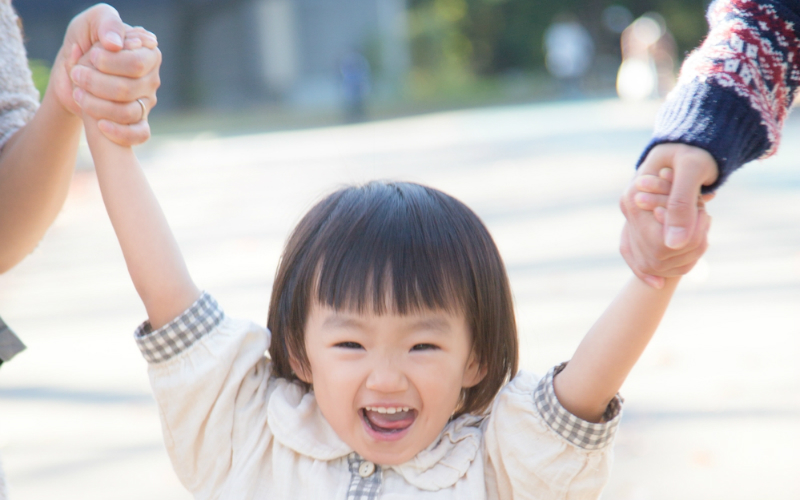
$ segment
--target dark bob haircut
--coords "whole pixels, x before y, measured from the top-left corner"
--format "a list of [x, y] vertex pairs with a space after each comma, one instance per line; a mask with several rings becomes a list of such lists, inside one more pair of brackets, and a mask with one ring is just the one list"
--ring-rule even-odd
[[504, 265], [494, 242], [478, 216], [459, 201], [435, 189], [406, 182], [372, 182], [366, 185], [343, 188], [324, 198], [304, 216], [292, 233], [284, 250], [274, 282], [267, 325], [273, 334], [269, 351], [274, 376], [299, 381], [290, 365], [290, 353], [294, 354], [299, 365], [308, 368], [304, 331], [311, 304], [315, 302], [339, 310], [385, 312], [404, 314], [427, 309], [464, 312], [471, 331], [473, 351], [486, 375], [480, 383], [463, 391], [456, 414], [484, 412], [501, 388], [517, 372], [518, 342], [511, 293]]

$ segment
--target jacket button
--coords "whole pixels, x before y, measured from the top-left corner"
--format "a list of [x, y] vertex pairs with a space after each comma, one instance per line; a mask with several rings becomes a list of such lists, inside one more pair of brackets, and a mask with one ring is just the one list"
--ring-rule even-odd
[[358, 469], [359, 474], [363, 479], [370, 476], [374, 473], [375, 469], [375, 464], [370, 461], [363, 461], [359, 466], [359, 471]]

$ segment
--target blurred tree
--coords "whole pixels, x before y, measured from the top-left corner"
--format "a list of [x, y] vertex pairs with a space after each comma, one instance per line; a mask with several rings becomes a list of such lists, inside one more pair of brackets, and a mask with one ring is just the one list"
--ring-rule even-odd
[[29, 59], [28, 62], [32, 75], [32, 80], [40, 95], [40, 99], [44, 97], [44, 94], [49, 82], [51, 68], [48, 62], [40, 59]]
[[178, 86], [181, 90], [179, 106], [187, 107], [196, 106], [201, 102], [202, 92], [199, 86], [196, 68], [198, 54], [196, 54], [200, 30], [202, 23], [210, 21], [223, 10], [245, 4], [247, 0], [176, 0], [175, 3], [180, 12], [176, 29], [178, 34], [176, 38], [178, 43], [176, 63], [178, 67]]
[[681, 55], [694, 48], [705, 34], [707, 29], [704, 16], [707, 4], [705, 0], [428, 0], [409, 0], [413, 64], [417, 73], [425, 75], [448, 74], [496, 75], [512, 70], [532, 71], [542, 68], [544, 64], [543, 36], [546, 29], [559, 14], [567, 12], [576, 16], [593, 37], [599, 53], [619, 56], [619, 35], [611, 31], [602, 24], [603, 10], [612, 5], [621, 5], [630, 10], [634, 18], [651, 11], [659, 12], [666, 20], [667, 26], [674, 35]]

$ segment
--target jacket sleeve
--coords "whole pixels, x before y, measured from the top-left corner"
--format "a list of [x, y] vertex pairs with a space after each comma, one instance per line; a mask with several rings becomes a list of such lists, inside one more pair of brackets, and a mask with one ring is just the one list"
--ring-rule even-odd
[[706, 149], [715, 159], [719, 169], [719, 179], [703, 191], [713, 191], [726, 180], [733, 171], [749, 161], [770, 156], [778, 149], [782, 127], [800, 83], [800, 0], [715, 0], [708, 9], [710, 31], [702, 45], [684, 61], [677, 87], [670, 93], [657, 118], [653, 137], [638, 161], [639, 166], [653, 147], [663, 143], [682, 143]]
[[565, 365], [559, 365], [541, 379], [521, 371], [499, 394], [484, 425], [487, 490], [489, 498], [503, 499], [572, 500], [593, 500], [599, 497], [608, 479], [612, 456], [612, 444], [621, 416], [621, 398], [617, 397], [609, 405], [602, 423], [593, 423], [581, 420], [568, 412], [558, 401], [553, 390], [553, 378]]
[[32, 118], [39, 106], [39, 94], [33, 84], [31, 74], [27, 64], [27, 60], [17, 17], [11, 5], [10, 0], [0, 0], [0, 150], [14, 133], [25, 125]]
[[271, 387], [269, 383], [269, 365], [265, 354], [270, 338], [268, 330], [252, 323], [233, 319], [225, 315], [214, 299], [206, 292], [195, 303], [178, 317], [160, 329], [152, 331], [147, 322], [140, 326], [135, 335], [137, 344], [149, 364], [149, 376], [159, 410], [166, 447], [179, 480], [199, 499], [220, 498], [228, 482], [237, 480], [231, 477], [231, 471], [248, 469], [257, 448], [262, 450], [273, 440], [267, 424], [267, 403]]

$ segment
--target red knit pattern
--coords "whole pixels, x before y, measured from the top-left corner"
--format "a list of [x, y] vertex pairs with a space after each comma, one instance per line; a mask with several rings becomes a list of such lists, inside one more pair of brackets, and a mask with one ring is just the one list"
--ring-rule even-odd
[[689, 57], [683, 66], [680, 78], [681, 82], [695, 79], [710, 80], [723, 87], [731, 88], [739, 95], [748, 99], [752, 107], [759, 113], [766, 128], [771, 146], [762, 157], [771, 156], [777, 149], [780, 141], [782, 125], [787, 115], [794, 93], [800, 84], [800, 71], [797, 67], [800, 60], [800, 41], [792, 23], [781, 19], [772, 5], [763, 5], [751, 0], [735, 0], [715, 3], [709, 13], [709, 21], [712, 29], [702, 46]]

